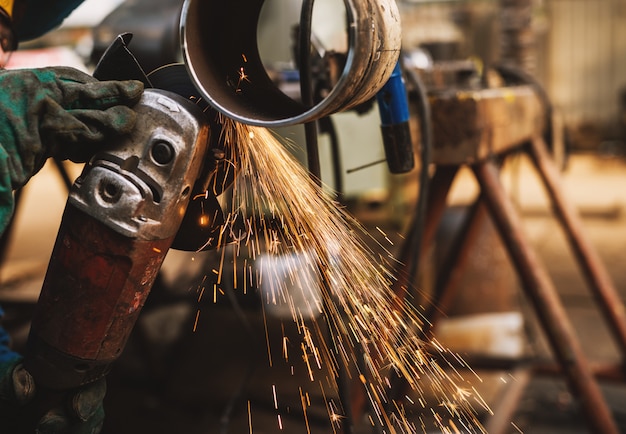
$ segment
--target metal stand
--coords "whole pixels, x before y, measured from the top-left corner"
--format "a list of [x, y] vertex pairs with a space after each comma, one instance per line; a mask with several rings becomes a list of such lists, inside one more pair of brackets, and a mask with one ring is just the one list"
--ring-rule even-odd
[[[558, 369], [554, 369], [565, 376], [573, 394], [580, 400], [581, 407], [587, 418], [592, 433], [615, 433], [619, 432], [599, 387], [594, 371], [582, 349], [571, 322], [559, 298], [557, 290], [524, 233], [521, 218], [499, 180], [499, 168], [494, 156], [469, 164], [480, 186], [481, 194], [472, 208], [448, 259], [437, 280], [435, 291], [435, 304], [429, 319], [434, 323], [444, 313], [460, 279], [464, 261], [471, 250], [472, 244], [477, 242], [476, 229], [483, 218], [490, 216], [494, 222], [520, 278], [526, 295], [531, 302], [558, 362]], [[549, 195], [557, 217], [566, 233], [580, 265], [624, 355], [626, 354], [625, 313], [624, 307], [601, 261], [585, 235], [581, 221], [562, 193], [558, 171], [548, 153], [543, 139], [538, 135], [534, 135], [523, 149], [529, 153]], [[424, 235], [424, 243], [429, 245], [434, 237], [434, 232], [444, 210], [445, 199], [458, 165], [437, 166], [431, 187], [431, 206], [427, 218]], [[516, 404], [509, 401], [507, 410], [502, 409], [507, 415], [497, 414], [498, 420], [488, 425], [491, 433], [505, 432]], [[620, 371], [622, 367], [614, 367], [613, 374]]]

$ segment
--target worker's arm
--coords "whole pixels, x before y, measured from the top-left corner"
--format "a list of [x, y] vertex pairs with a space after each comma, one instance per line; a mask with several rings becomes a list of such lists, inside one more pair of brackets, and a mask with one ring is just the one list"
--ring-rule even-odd
[[2, 427], [6, 429], [13, 428], [12, 413], [14, 413], [18, 406], [27, 402], [32, 398], [32, 377], [23, 375], [19, 368], [21, 365], [22, 357], [10, 348], [11, 337], [2, 326], [1, 322], [4, 312], [0, 306], [0, 420], [2, 420]]
[[[1, 322], [4, 312], [0, 306], [0, 366], [3, 366], [5, 364], [9, 364], [17, 359], [21, 356], [15, 352], [10, 349], [10, 336], [2, 326]], [[0, 373], [2, 372], [0, 367]]]
[[13, 211], [13, 191], [26, 183], [43, 165], [48, 157], [52, 157], [80, 162], [85, 162], [104, 144], [113, 137], [130, 132], [134, 126], [136, 116], [131, 107], [140, 99], [144, 85], [138, 81], [111, 81], [101, 82], [77, 69], [66, 67], [0, 71], [0, 234], [4, 231]]
[[[13, 190], [23, 186], [44, 164], [48, 157], [84, 162], [117, 136], [129, 133], [134, 127], [136, 119], [132, 106], [138, 102], [143, 92], [143, 83], [136, 81], [117, 81], [101, 82], [74, 68], [58, 67], [50, 68], [0, 71], [0, 234], [6, 229], [14, 208]], [[102, 403], [106, 390], [105, 379], [68, 392], [64, 392], [56, 407], [34, 421], [32, 415], [37, 413], [38, 388], [32, 377], [22, 366], [22, 357], [10, 349], [7, 332], [0, 327], [0, 432], [32, 433], [36, 427], [38, 433], [71, 434], [96, 434], [100, 431], [104, 417]]]

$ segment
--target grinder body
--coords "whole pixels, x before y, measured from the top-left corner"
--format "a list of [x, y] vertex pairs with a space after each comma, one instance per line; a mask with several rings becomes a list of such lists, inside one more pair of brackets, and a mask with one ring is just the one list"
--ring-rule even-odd
[[135, 108], [138, 117], [137, 126], [132, 134], [92, 158], [74, 184], [69, 196], [33, 320], [25, 354], [24, 366], [33, 376], [38, 387], [53, 390], [67, 390], [96, 381], [107, 373], [112, 362], [118, 358], [123, 349], [165, 257], [174, 240], [185, 214], [194, 184], [202, 171], [210, 130], [203, 111], [189, 100], [178, 95], [160, 90], [148, 89]]

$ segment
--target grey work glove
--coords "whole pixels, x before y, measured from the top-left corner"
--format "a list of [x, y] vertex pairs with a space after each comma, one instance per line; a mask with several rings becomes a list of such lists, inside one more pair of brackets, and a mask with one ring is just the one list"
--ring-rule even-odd
[[51, 67], [38, 69], [6, 70], [0, 72], [0, 234], [4, 231], [13, 211], [13, 200], [12, 191], [24, 185], [43, 165], [47, 158], [69, 159], [75, 162], [85, 162], [110, 140], [117, 136], [131, 132], [136, 122], [136, 115], [131, 107], [139, 101], [143, 91], [143, 84], [138, 81], [100, 81], [85, 73], [70, 67]]
[[[104, 419], [104, 412], [102, 402], [106, 392], [106, 383], [104, 379], [71, 391], [63, 392], [39, 391], [32, 377], [23, 367], [20, 358], [0, 365], [0, 428], [12, 434], [96, 434], [100, 433]], [[47, 410], [42, 416], [40, 409], [43, 404]], [[55, 404], [48, 409], [50, 401]]]

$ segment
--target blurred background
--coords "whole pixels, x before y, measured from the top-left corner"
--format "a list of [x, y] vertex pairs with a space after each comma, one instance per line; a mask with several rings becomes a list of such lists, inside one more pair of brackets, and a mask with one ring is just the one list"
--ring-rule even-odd
[[[402, 49], [431, 92], [449, 89], [476, 89], [485, 85], [485, 70], [509, 61], [534, 78], [550, 101], [551, 153], [559, 169], [565, 193], [583, 219], [584, 228], [608, 270], [623, 301], [626, 296], [626, 70], [626, 0], [407, 0], [398, 2], [402, 20]], [[172, 251], [126, 350], [110, 375], [105, 433], [184, 433], [249, 432], [245, 401], [258, 407], [255, 433], [280, 432], [268, 390], [275, 381], [300, 382], [280, 367], [268, 368], [264, 351], [253, 352], [247, 331], [280, 330], [285, 325], [278, 311], [263, 318], [260, 296], [252, 294], [237, 300], [198, 300], [197, 290], [219, 260], [213, 252], [187, 253]], [[486, 220], [464, 272], [461, 287], [434, 333], [442, 343], [462, 354], [478, 354], [517, 359], [553, 357], [493, 224]], [[319, 135], [324, 185], [374, 234], [392, 238], [394, 254], [408, 229], [418, 196], [422, 165], [419, 140], [415, 144], [417, 168], [408, 174], [390, 174], [385, 164], [372, 164], [385, 159], [375, 101], [368, 107], [332, 115], [333, 131]], [[130, 48], [146, 72], [182, 60], [178, 30], [181, 0], [87, 0], [56, 30], [39, 39], [23, 44], [10, 60], [9, 68], [69, 65], [90, 72], [115, 36], [126, 31], [134, 34]], [[38, 296], [68, 193], [58, 167], [51, 161], [21, 192], [14, 226], [4, 241], [0, 271], [0, 301], [7, 311], [6, 323], [19, 350], [27, 338], [29, 315]], [[529, 239], [548, 269], [590, 359], [600, 362], [620, 362], [619, 352], [588, 291], [564, 236], [553, 216], [550, 203], [528, 158], [521, 152], [505, 160], [501, 177], [522, 217]], [[590, 433], [582, 418], [578, 401], [560, 375], [532, 377], [517, 392], [509, 392], [508, 383], [515, 383], [517, 372], [507, 368], [484, 371], [477, 387], [489, 403], [495, 405], [510, 393], [517, 393], [512, 418], [503, 432], [550, 433]], [[424, 252], [416, 285], [427, 304], [437, 270], [479, 189], [468, 168], [461, 167], [447, 199], [447, 208], [432, 247]], [[287, 76], [295, 69], [293, 28], [299, 21], [300, 1], [266, 0], [258, 30], [259, 49], [267, 69]], [[313, 32], [325, 50], [345, 52], [347, 45], [343, 27], [345, 12], [341, 0], [316, 1]], [[625, 392], [619, 381], [601, 383], [618, 425], [626, 433]], [[331, 433], [322, 408], [305, 428], [295, 409], [283, 431]], [[290, 151], [305, 165], [304, 133], [301, 126], [276, 129], [279, 134], [298, 145]], [[80, 173], [81, 166], [67, 163], [62, 166], [72, 180]], [[294, 83], [285, 77], [280, 84], [288, 93]], [[283, 398], [297, 406], [297, 395]]]

